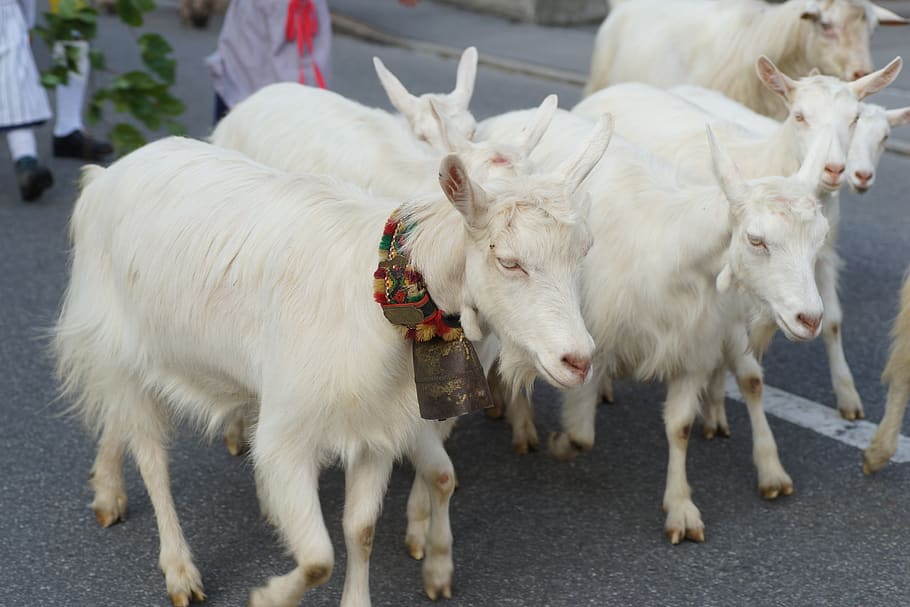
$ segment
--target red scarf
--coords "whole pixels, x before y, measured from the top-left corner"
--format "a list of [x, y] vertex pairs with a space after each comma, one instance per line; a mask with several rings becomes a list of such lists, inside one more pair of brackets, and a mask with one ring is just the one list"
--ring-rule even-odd
[[[306, 52], [312, 59], [313, 45], [313, 38], [317, 35], [319, 26], [315, 8], [311, 0], [289, 0], [285, 31], [286, 41], [295, 41], [300, 60], [299, 75], [299, 82], [306, 85], [305, 74], [302, 60]], [[326, 86], [320, 70], [314, 59], [311, 60], [318, 87], [324, 89]]]

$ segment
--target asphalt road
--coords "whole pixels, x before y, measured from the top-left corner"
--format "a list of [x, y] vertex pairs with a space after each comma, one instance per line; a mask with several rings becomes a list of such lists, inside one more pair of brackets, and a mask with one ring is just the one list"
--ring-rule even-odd
[[[910, 604], [910, 532], [906, 508], [910, 495], [910, 464], [891, 465], [876, 477], [863, 477], [859, 450], [771, 417], [783, 462], [795, 483], [795, 494], [769, 503], [758, 498], [745, 407], [729, 401], [733, 439], [707, 442], [695, 437], [689, 448], [689, 477], [706, 525], [706, 543], [670, 546], [663, 535], [662, 495], [667, 452], [660, 414], [661, 386], [624, 383], [617, 385], [617, 405], [600, 409], [595, 450], [566, 465], [541, 452], [519, 457], [512, 454], [507, 426], [475, 414], [463, 420], [448, 445], [461, 483], [451, 505], [455, 550], [454, 596], [448, 603], [456, 606], [710, 605], [891, 607]], [[100, 530], [88, 506], [92, 497], [87, 479], [95, 448], [77, 421], [61, 417], [44, 336], [55, 315], [66, 279], [66, 224], [73, 204], [78, 162], [50, 160], [58, 184], [37, 205], [20, 204], [4, 147], [0, 155], [0, 459], [0, 607], [168, 605], [157, 563], [158, 540], [153, 512], [135, 467], [127, 464], [128, 521]], [[260, 519], [249, 463], [183, 429], [173, 444], [171, 472], [174, 499], [212, 606], [244, 605], [249, 589], [293, 566], [268, 525]], [[887, 356], [887, 336], [910, 251], [910, 215], [906, 207], [910, 158], [885, 155], [874, 191], [863, 197], [844, 195], [841, 249], [847, 264], [842, 276], [845, 348], [870, 420], [880, 419], [886, 390], [877, 380]], [[376, 53], [414, 90], [447, 90], [454, 80], [455, 62], [337, 37], [334, 44], [335, 88], [368, 104], [387, 105], [368, 60]], [[410, 470], [404, 465], [394, 473], [376, 535], [371, 582], [374, 606], [425, 605], [419, 564], [408, 557], [403, 543]], [[210, 122], [211, 90], [201, 60], [214, 46], [216, 27], [204, 33], [180, 28], [172, 12], [161, 9], [149, 22], [177, 45], [180, 68], [178, 92], [190, 105], [185, 120], [192, 135], [205, 136]], [[822, 343], [797, 345], [778, 340], [764, 363], [767, 383], [821, 403], [834, 405]], [[472, 107], [478, 118], [537, 103], [548, 93], [557, 92], [564, 107], [576, 103], [579, 89], [481, 68]], [[343, 478], [339, 470], [328, 470], [322, 480], [322, 505], [337, 552], [336, 574], [329, 584], [306, 595], [303, 605], [338, 605], [343, 584]], [[535, 396], [540, 434], [558, 428], [557, 394], [542, 385]], [[120, 49], [127, 35], [103, 23], [103, 49]], [[49, 159], [50, 127], [41, 130], [42, 152]], [[113, 64], [129, 64], [127, 53], [116, 54]], [[579, 56], [580, 72], [588, 58]]]

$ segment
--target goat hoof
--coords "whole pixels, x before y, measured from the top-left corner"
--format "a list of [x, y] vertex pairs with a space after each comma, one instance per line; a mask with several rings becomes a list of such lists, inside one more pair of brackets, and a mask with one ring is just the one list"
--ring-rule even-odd
[[189, 607], [190, 602], [200, 603], [205, 600], [205, 594], [200, 590], [194, 589], [189, 594], [185, 592], [180, 592], [172, 594], [169, 594], [169, 598], [173, 606], [174, 607]]
[[867, 475], [873, 474], [883, 469], [895, 451], [880, 447], [874, 440], [871, 445], [863, 452], [863, 472]]
[[697, 507], [689, 500], [675, 500], [664, 503], [664, 509], [668, 512], [665, 529], [668, 538], [673, 545], [679, 544], [684, 539], [699, 542], [704, 542], [704, 525]]
[[425, 592], [430, 599], [435, 601], [439, 598], [449, 599], [452, 595], [451, 585], [454, 565], [452, 559], [451, 546], [431, 546], [427, 549], [427, 557], [423, 564], [423, 576]]
[[247, 450], [247, 446], [246, 441], [242, 439], [238, 439], [234, 436], [227, 434], [224, 437], [224, 442], [229, 454], [236, 457], [244, 454]]
[[561, 432], [551, 432], [548, 437], [548, 451], [551, 457], [560, 461], [570, 461], [574, 460], [578, 452], [571, 444], [571, 442], [566, 434]]
[[842, 418], [852, 421], [865, 418], [862, 402], [858, 394], [855, 390], [848, 390], [846, 394], [838, 394], [837, 401], [838, 410]]
[[424, 545], [414, 538], [406, 538], [406, 543], [410, 557], [414, 559], [419, 561], [424, 558]]
[[206, 598], [204, 592], [200, 574], [193, 564], [189, 562], [181, 564], [176, 564], [164, 570], [168, 591], [168, 595], [174, 607], [188, 607], [191, 602], [203, 602]]
[[429, 598], [434, 601], [440, 598], [451, 599], [452, 595], [451, 584], [445, 584], [440, 588], [430, 585], [426, 586], [425, 590], [428, 597]]
[[115, 524], [126, 520], [126, 507], [127, 501], [125, 493], [104, 498], [97, 495], [92, 505], [92, 510], [99, 525], [103, 528], [107, 528]]
[[539, 440], [535, 429], [532, 428], [533, 431], [531, 435], [525, 436], [517, 436], [513, 438], [513, 449], [517, 455], [524, 455], [537, 450], [539, 445]]

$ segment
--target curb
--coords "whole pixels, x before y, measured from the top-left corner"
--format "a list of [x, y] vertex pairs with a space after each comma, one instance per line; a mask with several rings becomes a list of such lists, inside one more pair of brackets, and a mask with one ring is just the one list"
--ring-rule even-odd
[[[378, 29], [358, 19], [332, 11], [332, 26], [335, 32], [369, 42], [396, 47], [456, 60], [460, 58], [463, 49], [397, 36]], [[551, 68], [517, 60], [483, 54], [478, 57], [478, 64], [500, 70], [529, 76], [544, 80], [583, 87], [587, 82], [587, 76], [579, 73]], [[910, 157], [910, 141], [891, 138], [885, 145], [885, 150], [898, 155]]]
[[[332, 11], [332, 26], [336, 33], [383, 45], [397, 47], [457, 60], [461, 56], [463, 49], [392, 35], [357, 19]], [[510, 59], [483, 54], [479, 56], [478, 64], [496, 69], [561, 83], [584, 86], [588, 80], [586, 75], [566, 71]]]

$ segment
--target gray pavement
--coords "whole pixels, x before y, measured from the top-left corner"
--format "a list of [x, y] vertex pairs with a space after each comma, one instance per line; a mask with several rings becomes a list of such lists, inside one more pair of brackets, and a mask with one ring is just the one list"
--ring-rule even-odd
[[[733, 439], [691, 442], [688, 471], [707, 528], [705, 543], [670, 546], [663, 537], [660, 507], [667, 451], [660, 416], [661, 386], [620, 383], [616, 405], [600, 408], [596, 449], [566, 465], [541, 454], [513, 456], [506, 424], [475, 415], [464, 419], [448, 444], [461, 482], [451, 505], [456, 554], [453, 605], [460, 606], [844, 606], [891, 607], [910, 604], [910, 528], [906, 514], [910, 491], [910, 465], [891, 465], [874, 479], [861, 475], [860, 451], [772, 417], [783, 463], [795, 481], [795, 495], [769, 503], [757, 497], [745, 408], [729, 401]], [[66, 279], [66, 223], [73, 204], [78, 162], [49, 160], [58, 183], [39, 204], [24, 205], [18, 199], [4, 146], [0, 146], [0, 368], [5, 370], [0, 383], [0, 606], [163, 606], [168, 604], [157, 562], [157, 534], [152, 509], [135, 467], [127, 464], [128, 521], [109, 529], [99, 529], [88, 507], [92, 497], [87, 482], [94, 444], [76, 421], [60, 416], [44, 335], [55, 314]], [[173, 443], [171, 474], [177, 508], [212, 606], [243, 605], [249, 590], [270, 575], [288, 570], [292, 564], [267, 524], [260, 519], [249, 464], [184, 428]], [[840, 248], [847, 262], [842, 281], [845, 347], [870, 419], [881, 418], [885, 389], [877, 380], [887, 355], [887, 336], [910, 251], [910, 213], [906, 212], [910, 159], [886, 154], [875, 190], [864, 197], [845, 194]], [[336, 90], [366, 103], [388, 107], [368, 60], [376, 53], [415, 91], [449, 89], [456, 62], [338, 36], [334, 48]], [[371, 571], [374, 606], [429, 605], [422, 592], [420, 564], [409, 559], [403, 545], [409, 472], [405, 465], [394, 472], [377, 532]], [[148, 27], [162, 32], [175, 44], [180, 62], [178, 92], [189, 105], [185, 121], [194, 136], [209, 132], [212, 92], [200, 60], [214, 45], [218, 22], [207, 33], [180, 28], [172, 10], [158, 10]], [[451, 42], [511, 52], [518, 59], [532, 61], [547, 47], [557, 49], [565, 37], [593, 36], [591, 28], [547, 30], [466, 13], [450, 26], [464, 37]], [[765, 361], [767, 383], [822, 403], [833, 404], [822, 343], [794, 345], [779, 339]], [[578, 101], [579, 88], [481, 67], [472, 108], [479, 118], [536, 103], [554, 91], [566, 107]], [[336, 548], [336, 574], [328, 585], [306, 595], [303, 605], [338, 605], [343, 584], [344, 550], [340, 523], [343, 504], [343, 477], [334, 468], [322, 476], [322, 505]], [[558, 428], [557, 394], [541, 385], [535, 396], [541, 435]], [[392, 2], [341, 0], [334, 7], [398, 11], [402, 29], [421, 10], [437, 10], [427, 2], [412, 13]], [[130, 56], [112, 55], [127, 37], [102, 20], [102, 45], [116, 65], [130, 65]], [[876, 36], [876, 55], [910, 49], [906, 39]], [[590, 50], [575, 42], [563, 61], [586, 67]], [[401, 34], [443, 40], [428, 19]], [[42, 152], [49, 159], [50, 127], [41, 130]]]

